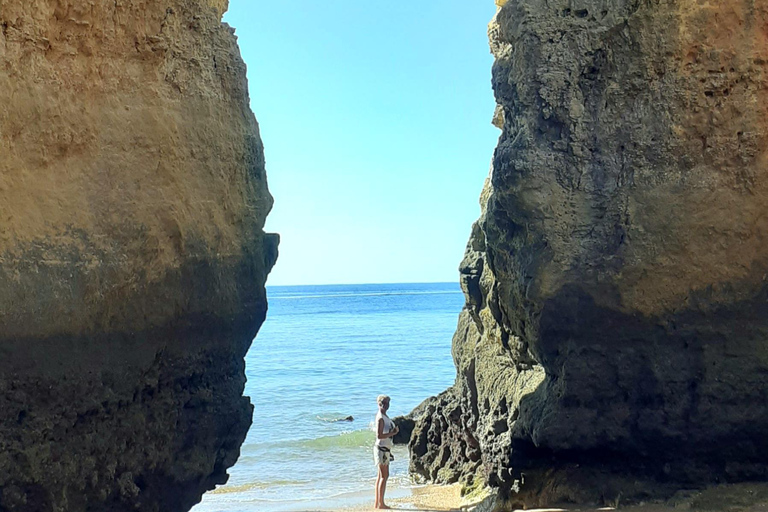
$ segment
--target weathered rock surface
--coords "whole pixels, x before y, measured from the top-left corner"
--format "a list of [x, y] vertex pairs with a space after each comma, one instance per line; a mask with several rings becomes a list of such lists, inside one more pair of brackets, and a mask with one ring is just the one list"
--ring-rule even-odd
[[249, 107], [244, 65], [231, 30], [221, 23], [225, 0], [128, 0], [106, 1], [58, 0], [0, 0], [0, 384], [0, 511], [186, 511], [214, 484], [224, 482], [251, 421], [252, 405], [244, 396], [244, 355], [266, 314], [265, 279], [277, 256], [277, 238], [263, 233], [264, 220], [271, 207], [258, 128]]
[[431, 411], [416, 424], [411, 443], [413, 471], [438, 481], [485, 479], [508, 496], [530, 504], [566, 500], [611, 502], [618, 496], [641, 496], [709, 482], [767, 478], [768, 474], [768, 130], [768, 3], [735, 1], [504, 0], [490, 28], [494, 90], [499, 105], [494, 120], [502, 131], [482, 203], [483, 215], [474, 228], [460, 272], [466, 301], [452, 347], [459, 375], [454, 387], [430, 403]]

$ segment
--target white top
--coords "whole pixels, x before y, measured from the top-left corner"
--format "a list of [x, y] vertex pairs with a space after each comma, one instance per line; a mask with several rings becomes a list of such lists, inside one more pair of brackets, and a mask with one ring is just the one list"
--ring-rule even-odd
[[[384, 424], [383, 433], [389, 433], [394, 430], [395, 424], [386, 414], [382, 414], [380, 410], [376, 415], [376, 418], [374, 422], [374, 431], [378, 433], [378, 425], [379, 419], [384, 419]], [[377, 438], [374, 445], [389, 448], [393, 447], [393, 441], [391, 437], [383, 439], [379, 439]]]

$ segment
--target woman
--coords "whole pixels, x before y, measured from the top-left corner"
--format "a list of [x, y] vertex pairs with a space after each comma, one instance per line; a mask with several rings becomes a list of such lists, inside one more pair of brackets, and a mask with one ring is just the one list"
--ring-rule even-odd
[[384, 502], [384, 497], [387, 480], [389, 476], [389, 463], [392, 458], [391, 451], [393, 444], [392, 438], [398, 433], [399, 429], [390, 418], [386, 414], [390, 404], [390, 397], [385, 395], [378, 395], [377, 400], [379, 410], [374, 424], [377, 436], [374, 448], [374, 459], [377, 465], [378, 469], [375, 491], [375, 508], [380, 509], [390, 509]]

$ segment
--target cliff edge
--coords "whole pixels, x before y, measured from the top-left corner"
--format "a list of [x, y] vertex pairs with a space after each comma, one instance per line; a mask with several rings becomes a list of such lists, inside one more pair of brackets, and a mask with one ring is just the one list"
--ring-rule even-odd
[[768, 6], [765, 2], [632, 0], [502, 1], [489, 30], [494, 57], [493, 84], [498, 106], [494, 121], [502, 132], [481, 202], [483, 214], [474, 227], [460, 271], [466, 301], [452, 345], [458, 374], [455, 386], [426, 404], [411, 439], [411, 470], [432, 481], [495, 485], [503, 498], [530, 505], [567, 501], [613, 503], [619, 497], [645, 497], [712, 482], [764, 479], [768, 476], [768, 135], [768, 30]]
[[244, 355], [266, 315], [265, 279], [277, 256], [277, 237], [262, 232], [272, 201], [266, 185], [263, 151], [255, 118], [249, 108], [245, 69], [232, 30], [220, 22], [227, 1], [197, 0], [86, 2], [75, 0], [5, 0], [0, 3], [0, 369], [0, 511], [186, 511], [216, 484], [224, 482], [250, 424], [252, 408], [244, 393]]

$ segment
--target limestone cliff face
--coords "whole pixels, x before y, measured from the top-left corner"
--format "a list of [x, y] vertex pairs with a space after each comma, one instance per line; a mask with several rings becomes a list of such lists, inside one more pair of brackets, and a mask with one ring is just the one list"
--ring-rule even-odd
[[483, 215], [474, 228], [460, 272], [467, 302], [452, 347], [459, 374], [455, 386], [431, 403], [414, 430], [412, 469], [432, 479], [470, 481], [478, 475], [527, 503], [568, 499], [608, 499], [646, 492], [636, 483], [639, 476], [674, 487], [711, 481], [762, 478], [768, 476], [768, 201], [768, 3], [735, 1], [511, 0], [502, 3], [489, 29], [494, 56], [493, 85], [499, 106], [495, 119], [502, 132], [482, 201]]
[[220, 22], [226, 1], [190, 0], [155, 1], [1, 0], [0, 5], [0, 397], [0, 511], [187, 511], [208, 488], [227, 479], [224, 471], [233, 464], [250, 423], [252, 406], [243, 396], [243, 357], [266, 314], [265, 279], [277, 255], [277, 240], [262, 229], [271, 205], [257, 124], [249, 108], [244, 66], [231, 30]]

